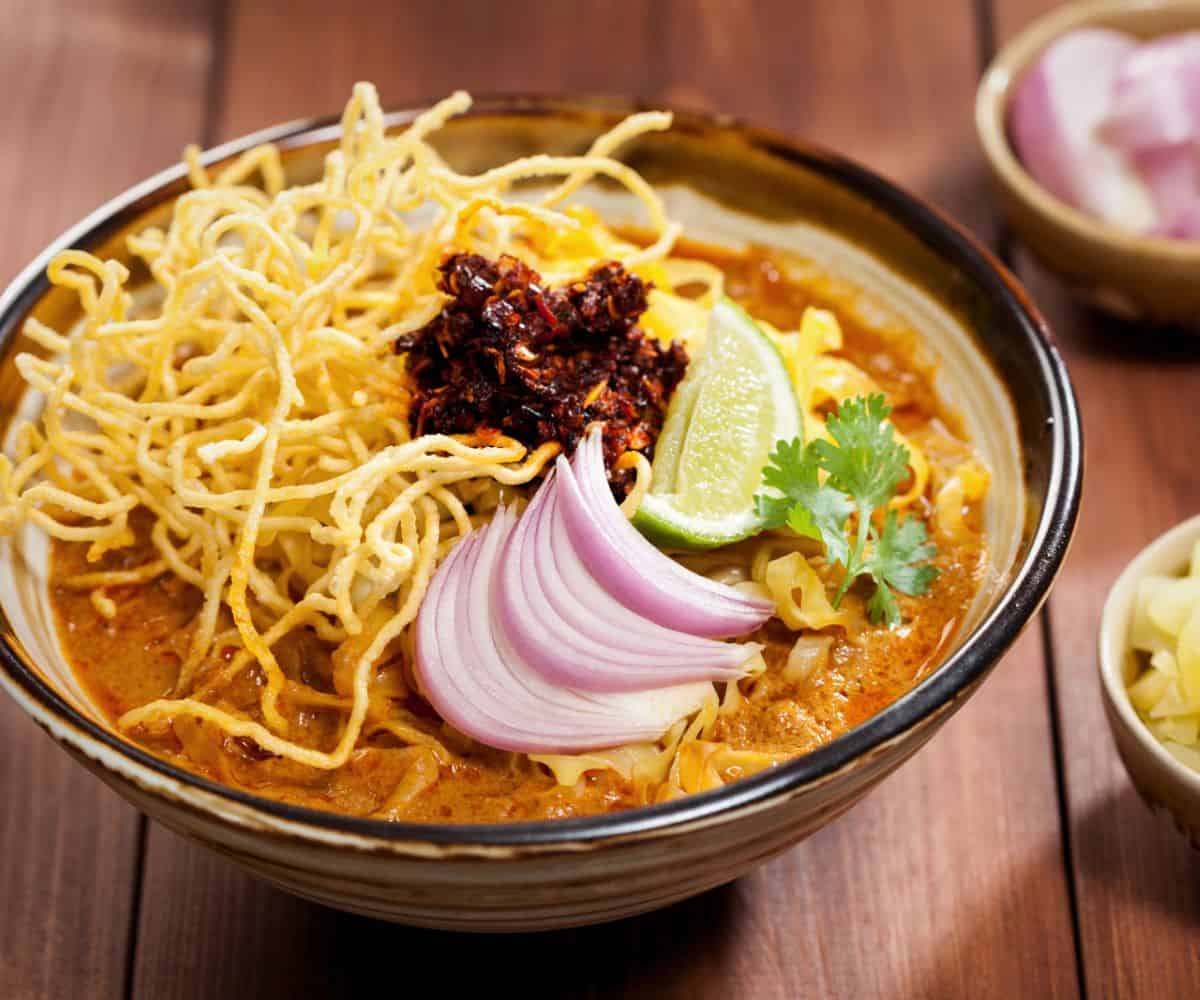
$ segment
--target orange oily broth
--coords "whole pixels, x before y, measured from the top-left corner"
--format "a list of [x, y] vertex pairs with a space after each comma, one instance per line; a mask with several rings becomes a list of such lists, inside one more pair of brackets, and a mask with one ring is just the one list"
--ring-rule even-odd
[[[345, 767], [329, 773], [265, 755], [250, 741], [231, 738], [207, 724], [183, 718], [132, 733], [138, 743], [158, 756], [219, 782], [278, 800], [353, 815], [417, 821], [465, 823], [545, 819], [602, 813], [642, 804], [647, 794], [611, 771], [587, 772], [574, 787], [559, 787], [548, 771], [522, 755], [492, 750], [443, 732], [427, 704], [387, 675], [392, 666], [382, 667], [376, 683], [406, 711], [408, 721], [442, 740], [455, 756], [442, 765], [428, 748], [404, 746], [391, 734], [377, 733], [362, 741]], [[711, 737], [738, 749], [796, 756], [828, 742], [895, 701], [937, 665], [978, 587], [986, 558], [981, 541], [952, 547], [942, 543], [936, 563], [941, 572], [928, 594], [916, 599], [898, 595], [906, 624], [894, 630], [870, 628], [849, 637], [836, 628], [827, 667], [796, 683], [785, 679], [782, 670], [795, 635], [774, 620], [756, 638], [766, 643], [767, 673], [742, 685], [742, 704], [721, 716]], [[64, 650], [95, 702], [112, 721], [128, 710], [171, 693], [189, 638], [199, 595], [185, 584], [165, 576], [147, 585], [110, 589], [118, 613], [111, 622], [99, 615], [86, 592], [51, 585]], [[915, 331], [868, 332], [837, 308], [826, 277], [784, 278], [777, 258], [758, 251], [734, 256], [687, 244], [683, 253], [710, 259], [726, 272], [729, 292], [756, 316], [784, 329], [795, 329], [806, 305], [825, 305], [838, 312], [846, 343], [839, 353], [869, 373], [890, 396], [897, 426], [910, 436], [930, 427], [962, 437], [958, 421], [941, 406], [933, 390], [933, 365], [923, 358]], [[310, 633], [300, 633], [276, 647], [282, 667], [290, 678], [334, 695], [337, 689], [333, 652]], [[289, 722], [289, 739], [327, 750], [336, 744], [342, 713], [285, 696], [280, 705]], [[214, 704], [259, 719], [260, 673], [252, 668], [212, 698]], [[82, 544], [54, 543], [53, 580], [98, 567], [86, 563]], [[153, 557], [147, 545], [106, 557], [102, 566], [135, 565]], [[217, 649], [200, 676], [219, 670], [231, 651]], [[729, 781], [740, 775], [732, 768], [721, 776]], [[930, 506], [923, 502], [916, 510], [928, 517]]]

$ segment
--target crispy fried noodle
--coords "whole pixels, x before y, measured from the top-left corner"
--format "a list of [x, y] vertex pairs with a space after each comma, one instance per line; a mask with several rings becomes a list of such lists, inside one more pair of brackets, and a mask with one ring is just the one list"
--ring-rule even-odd
[[[453, 172], [426, 141], [432, 132], [471, 103], [459, 92], [418, 117], [403, 133], [389, 137], [374, 87], [360, 83], [343, 115], [343, 138], [316, 184], [286, 188], [279, 153], [270, 144], [251, 150], [210, 178], [193, 148], [186, 155], [194, 190], [180, 198], [167, 231], [149, 230], [130, 241], [161, 289], [161, 302], [136, 317], [125, 266], [78, 251], [63, 252], [49, 267], [50, 281], [77, 291], [86, 317], [69, 336], [31, 320], [25, 333], [53, 356], [49, 361], [28, 353], [16, 359], [20, 374], [47, 400], [40, 425], [22, 425], [14, 461], [0, 455], [0, 530], [29, 520], [57, 539], [90, 542], [89, 560], [134, 541], [129, 517], [140, 505], [154, 516], [151, 538], [160, 559], [131, 571], [96, 572], [76, 581], [104, 598], [104, 588], [173, 572], [204, 591], [204, 607], [174, 698], [152, 702], [122, 717], [122, 729], [188, 713], [299, 763], [330, 770], [344, 764], [368, 721], [370, 670], [410, 626], [440, 555], [473, 526], [463, 497], [531, 481], [558, 449], [551, 443], [529, 454], [516, 440], [409, 435], [392, 341], [432, 320], [445, 300], [432, 284], [435, 267], [452, 246], [496, 256], [519, 240], [545, 273], [572, 277], [587, 260], [580, 219], [554, 208], [594, 175], [605, 175], [626, 186], [645, 206], [656, 240], [620, 255], [631, 265], [665, 258], [678, 233], [649, 184], [609, 154], [624, 141], [670, 124], [669, 114], [637, 114], [597, 141], [586, 157], [530, 156], [474, 177]], [[278, 703], [287, 683], [271, 648], [300, 626], [313, 626], [324, 639], [358, 648], [345, 726], [335, 749], [323, 753], [290, 741]], [[264, 674], [260, 724], [207, 704], [202, 695], [254, 663]], [[239, 648], [220, 678], [196, 676], [214, 646], [222, 604], [232, 612]], [[562, 178], [559, 185], [533, 205], [503, 198], [511, 184], [535, 178]], [[614, 241], [594, 247], [593, 264], [616, 255]]]

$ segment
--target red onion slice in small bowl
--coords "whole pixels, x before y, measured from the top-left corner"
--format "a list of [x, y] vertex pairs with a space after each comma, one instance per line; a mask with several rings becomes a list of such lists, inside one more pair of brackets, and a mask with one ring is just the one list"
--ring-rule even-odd
[[1106, 141], [1129, 153], [1195, 143], [1200, 134], [1200, 32], [1187, 32], [1148, 42], [1136, 47], [1122, 60], [1110, 93], [1111, 106], [1101, 125], [1101, 133]]
[[1024, 166], [1037, 181], [1062, 200], [1105, 221], [1138, 233], [1149, 231], [1158, 220], [1151, 197], [1123, 151], [1106, 143], [1099, 128], [1109, 112], [1114, 84], [1126, 59], [1136, 50], [1137, 42], [1132, 37], [1106, 29], [1086, 28], [1067, 33], [1050, 45], [1020, 84], [1010, 103], [1009, 124], [1012, 142]]

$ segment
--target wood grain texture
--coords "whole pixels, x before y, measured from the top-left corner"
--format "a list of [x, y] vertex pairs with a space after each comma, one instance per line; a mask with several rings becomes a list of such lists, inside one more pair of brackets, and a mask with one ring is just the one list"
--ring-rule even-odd
[[[1200, 398], [1200, 340], [1158, 333], [1106, 319], [1073, 305], [1060, 285], [1022, 250], [1016, 258], [1018, 272], [1054, 329], [1074, 380], [1083, 414], [1088, 464], [1081, 518], [1073, 547], [1051, 601], [1053, 655], [1086, 986], [1090, 997], [1178, 997], [1200, 995], [1200, 857], [1139, 801], [1112, 744], [1101, 701], [1096, 648], [1100, 614], [1107, 591], [1127, 562], [1157, 535], [1200, 509], [1200, 469], [1195, 460], [1196, 401]], [[996, 33], [1001, 42], [1053, 4], [1040, 0], [1000, 0], [996, 10]]]
[[[233, 992], [266, 997], [364, 986], [390, 955], [446, 970], [457, 992], [520, 971], [522, 994], [789, 997], [1076, 996], [1071, 931], [1062, 862], [1044, 673], [1036, 626], [985, 688], [927, 749], [846, 818], [737, 884], [661, 913], [604, 927], [547, 935], [492, 939], [405, 930], [340, 915], [285, 896], [161, 830], [151, 829], [135, 982], [139, 997], [194, 997]], [[337, 110], [355, 79], [373, 79], [392, 103], [410, 103], [460, 87], [480, 90], [629, 92], [685, 105], [718, 108], [840, 148], [921, 191], [986, 233], [990, 223], [970, 127], [970, 96], [979, 68], [970, 3], [847, 2], [835, 5], [634, 3], [578, 5], [342, 2], [336, 15], [317, 2], [245, 3], [230, 9], [217, 119], [222, 138], [285, 119]], [[938, 38], [938, 59], [927, 58], [932, 38]]]
[[[220, 136], [230, 138], [283, 120], [339, 112], [355, 80], [376, 81], [386, 104], [404, 105], [442, 96], [456, 88], [482, 93], [598, 93], [638, 95], [686, 108], [721, 111], [844, 151], [954, 210], [959, 219], [987, 232], [990, 220], [981, 161], [972, 139], [970, 95], [978, 72], [978, 47], [969, 0], [816, 4], [714, 0], [625, 0], [579, 4], [542, 4], [525, 0], [501, 5], [462, 0], [383, 5], [364, 0], [342, 3], [336, 14], [313, 0], [233, 2], [228, 23], [226, 72], [218, 93]], [[938, 38], [938, 59], [928, 59], [930, 38]]]
[[[200, 3], [121, 0], [101, 7], [83, 0], [7, 2], [0, 6], [0, 200], [4, 210], [4, 238], [0, 245], [0, 281], [6, 282], [60, 231], [124, 187], [170, 162], [203, 123], [203, 93], [208, 57], [207, 13]], [[139, 816], [40, 733], [8, 698], [0, 698], [0, 963], [0, 992], [5, 998], [118, 995], [123, 986], [136, 877]]]

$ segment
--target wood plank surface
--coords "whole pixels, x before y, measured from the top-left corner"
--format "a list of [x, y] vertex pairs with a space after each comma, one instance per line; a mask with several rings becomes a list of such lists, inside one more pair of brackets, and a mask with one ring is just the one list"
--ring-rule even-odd
[[[220, 860], [154, 827], [149, 835], [134, 992], [144, 997], [270, 996], [352, 989], [409, 957], [452, 976], [454, 990], [495, 985], [519, 970], [523, 995], [1004, 997], [1076, 995], [1075, 962], [1062, 856], [1044, 667], [1036, 625], [981, 692], [930, 746], [847, 817], [735, 885], [661, 913], [604, 927], [547, 935], [473, 940], [376, 924], [312, 906], [255, 882]], [[634, 3], [578, 5], [342, 2], [335, 13], [315, 2], [246, 3], [229, 9], [217, 100], [218, 133], [225, 138], [283, 119], [337, 110], [355, 79], [373, 79], [392, 103], [410, 103], [460, 86], [482, 90], [627, 92], [686, 105], [718, 108], [833, 145], [920, 190], [986, 233], [990, 220], [970, 126], [970, 98], [978, 72], [978, 44], [971, 3], [846, 2], [835, 5]]]
[[[229, 138], [286, 120], [339, 112], [355, 80], [375, 81], [386, 104], [403, 107], [462, 89], [479, 93], [592, 93], [637, 95], [688, 109], [714, 110], [785, 130], [847, 153], [947, 206], [972, 227], [989, 232], [991, 208], [983, 198], [984, 167], [971, 135], [971, 95], [978, 70], [978, 47], [969, 0], [816, 4], [714, 0], [612, 0], [583, 4], [542, 4], [525, 0], [504, 4], [451, 0], [382, 5], [366, 0], [348, 0], [332, 18], [328, 6], [306, 0], [231, 0], [223, 84], [218, 89], [220, 135]], [[931, 32], [943, 42], [936, 60], [927, 58]]]
[[[1112, 744], [1101, 701], [1096, 648], [1100, 615], [1107, 591], [1127, 562], [1157, 535], [1200, 509], [1200, 467], [1196, 461], [1197, 402], [1200, 398], [1200, 342], [1193, 337], [1166, 334], [1101, 317], [1072, 304], [1064, 290], [1024, 249], [1017, 254], [1017, 271], [1054, 329], [1068, 363], [1083, 413], [1088, 465], [1081, 519], [1070, 556], [1051, 599], [1053, 665], [1060, 716], [1066, 790], [1086, 989], [1092, 997], [1179, 997], [1200, 995], [1200, 856], [1140, 802]], [[1040, 0], [1002, 0], [996, 10], [997, 37], [1002, 42], [1054, 3]]]
[[[4, 212], [4, 238], [0, 245], [0, 281], [6, 282], [55, 235], [112, 195], [175, 158], [182, 144], [202, 129], [209, 46], [208, 13], [202, 2], [121, 0], [101, 6], [81, 0], [9, 0], [0, 6], [0, 202]], [[105, 997], [119, 995], [125, 984], [133, 907], [138, 889], [140, 816], [51, 743], [9, 699], [0, 697], [0, 994], [8, 1000], [30, 997]]]

